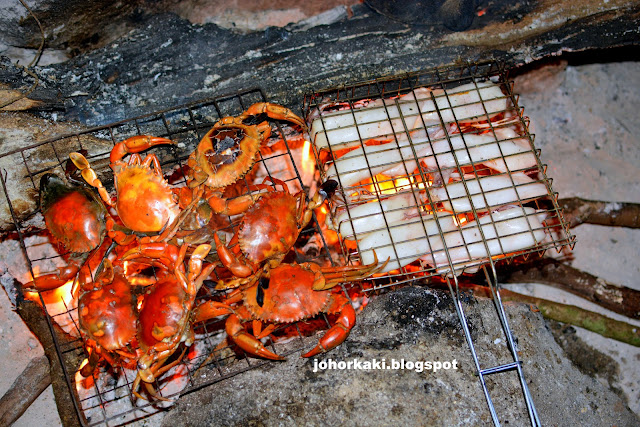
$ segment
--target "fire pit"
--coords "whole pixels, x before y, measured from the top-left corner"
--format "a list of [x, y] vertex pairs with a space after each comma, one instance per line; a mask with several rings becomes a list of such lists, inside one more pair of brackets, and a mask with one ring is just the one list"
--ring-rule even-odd
[[[253, 97], [251, 95], [246, 102], [236, 102], [237, 100], [231, 101], [237, 105], [226, 110], [223, 108], [211, 114], [195, 114], [195, 124], [191, 121], [191, 117], [188, 117], [191, 113], [190, 107], [180, 107], [185, 111], [176, 113], [173, 109], [158, 113], [159, 115], [155, 118], [151, 118], [154, 114], [142, 117], [137, 120], [133, 120], [127, 119], [121, 122], [115, 123], [115, 130], [120, 124], [131, 127], [128, 131], [116, 130], [114, 134], [109, 135], [111, 125], [90, 130], [95, 133], [90, 135], [93, 142], [105, 142], [105, 149], [112, 143], [120, 139], [120, 136], [127, 136], [132, 135], [140, 131], [152, 133], [156, 131], [163, 135], [168, 135], [179, 140], [192, 141], [197, 141], [201, 135], [200, 133], [205, 131], [207, 126], [214, 122], [216, 118], [228, 113], [236, 114], [252, 102], [256, 100], [264, 100], [265, 98], [261, 91], [257, 91], [261, 95]], [[131, 378], [125, 377], [122, 384], [104, 382], [95, 386], [89, 385], [98, 390], [102, 389], [104, 393], [96, 393], [96, 396], [89, 396], [94, 400], [86, 399], [86, 408], [92, 411], [92, 423], [95, 422], [99, 423], [103, 420], [119, 419], [115, 412], [109, 412], [103, 406], [108, 406], [113, 407], [116, 400], [125, 401], [131, 399], [127, 390], [130, 388]], [[53, 164], [40, 168], [29, 170], [28, 162], [33, 158], [32, 154], [37, 152], [37, 147], [32, 147], [32, 152], [21, 151], [19, 150], [9, 154], [14, 155], [20, 154], [19, 162], [24, 162], [27, 171], [22, 178], [34, 179], [32, 182], [32, 188], [37, 188], [37, 182], [35, 177], [46, 172], [49, 168], [57, 168], [61, 173], [61, 167], [64, 162], [65, 154], [61, 148], [67, 145], [68, 142], [77, 143], [76, 149], [81, 148], [86, 144], [87, 147], [92, 145], [82, 139], [87, 135], [84, 130], [58, 143], [53, 140], [40, 144], [41, 148], [50, 143], [51, 147], [47, 147], [47, 155]], [[413, 271], [403, 271], [402, 274], [394, 272], [390, 279], [388, 278], [376, 281], [372, 281], [368, 284], [372, 289], [391, 288], [392, 285], [405, 283], [417, 277], [432, 276], [437, 276], [442, 273], [448, 273], [440, 266], [435, 268], [430, 267], [426, 264], [412, 263]], [[158, 150], [161, 159], [164, 167], [174, 168], [177, 172], [178, 166], [184, 159], [184, 154], [189, 151], [185, 147], [180, 147], [176, 150]], [[533, 201], [533, 205], [537, 208], [542, 208], [552, 213], [551, 215], [558, 223], [561, 220], [555, 200], [548, 187], [545, 196]], [[400, 90], [380, 89], [364, 94], [357, 94], [357, 96], [346, 96], [351, 101], [355, 101], [355, 98], [369, 98], [402, 95], [420, 86], [415, 84], [410, 87]], [[307, 254], [303, 253], [303, 256], [318, 260], [324, 257], [325, 260], [330, 260], [331, 251], [327, 253], [327, 244], [320, 239], [320, 241], [313, 241], [311, 246], [304, 248], [307, 249], [312, 248], [313, 250]], [[346, 259], [358, 263], [361, 251], [352, 244], [342, 242], [342, 249]], [[220, 337], [215, 336], [215, 333], [208, 333], [213, 330], [218, 326], [214, 325], [207, 325], [203, 331], [199, 331], [203, 337], [203, 341], [208, 342], [208, 347], [215, 348]], [[190, 383], [187, 387], [187, 393], [193, 395], [190, 391], [202, 389], [202, 387], [207, 388], [207, 382], [202, 383], [202, 377], [197, 378], [193, 376], [187, 376]], [[405, 184], [401, 182], [387, 182], [387, 184], [391, 184], [391, 188], [379, 188], [384, 186], [384, 180], [370, 183], [374, 192], [384, 190], [395, 190]], [[52, 313], [58, 313], [51, 316], [57, 320], [68, 317], [73, 314], [73, 307], [68, 306], [68, 301], [66, 306], [55, 311], [52, 308]], [[538, 245], [531, 249], [528, 249], [524, 252], [534, 251], [538, 251], [542, 252], [546, 249], [564, 244], [570, 244], [571, 240], [569, 237], [565, 242], [561, 236], [558, 241], [553, 242], [550, 246]], [[300, 167], [291, 178], [287, 178], [289, 183], [300, 186], [300, 181], [306, 184], [307, 180], [304, 175]], [[62, 346], [59, 345], [57, 350], [63, 354], [65, 358], [69, 355], [75, 354], [74, 351], [79, 355], [80, 346], [65, 347], [66, 344]], [[34, 257], [35, 264], [40, 264], [46, 268], [46, 263], [56, 260], [47, 255]], [[297, 150], [298, 146], [302, 146], [302, 143], [297, 141], [289, 135], [286, 140], [291, 143], [287, 148], [288, 151]], [[128, 412], [121, 415], [123, 421], [137, 418], [147, 415], [142, 413]], [[225, 362], [218, 359], [213, 359], [209, 364], [209, 368], [214, 368], [222, 371]], [[544, 174], [544, 170], [540, 170], [541, 175], [538, 176], [535, 183], [547, 186], [546, 176]], [[173, 128], [171, 127], [174, 122], [173, 114], [183, 118], [176, 121], [181, 124], [185, 124], [184, 128]], [[457, 281], [452, 275], [449, 279], [449, 285], [453, 290], [457, 291]], [[316, 224], [313, 231], [308, 233], [316, 235], [325, 222], [320, 220], [320, 225]], [[29, 230], [27, 226], [23, 228], [25, 237], [32, 238], [31, 233], [36, 234], [33, 229]], [[489, 283], [494, 283], [496, 279], [489, 268], [487, 276]], [[25, 250], [41, 244], [34, 239], [27, 244]], [[300, 347], [285, 347], [285, 354], [298, 351]], [[505, 95], [512, 97], [509, 86], [504, 87]], [[282, 157], [297, 157], [297, 154], [285, 152]], [[236, 93], [227, 98], [232, 99], [246, 94]], [[81, 107], [75, 111], [81, 111], [86, 105], [90, 105], [91, 102], [84, 104], [80, 101]], [[280, 129], [280, 136], [286, 136], [286, 129]], [[484, 176], [483, 172], [478, 170], [476, 178]], [[514, 365], [510, 365], [507, 367], [517, 369], [518, 362], [516, 361]], [[457, 271], [456, 266], [449, 266], [449, 271]], [[383, 87], [385, 83], [379, 81], [374, 84]], [[13, 185], [13, 178], [7, 178], [6, 181]], [[88, 153], [94, 157], [100, 157], [100, 155], [96, 156], [95, 151]], [[220, 99], [216, 99], [224, 105], [224, 96]], [[502, 254], [510, 257], [513, 253], [507, 252]], [[441, 235], [442, 240], [446, 242], [446, 235]], [[70, 381], [72, 386], [76, 380], [73, 377]], [[168, 396], [173, 393], [169, 390], [165, 390]], [[272, 154], [267, 153], [262, 162]], [[24, 225], [21, 217], [17, 222]], [[278, 349], [280, 344], [276, 344], [272, 347]], [[219, 375], [225, 379], [226, 374], [222, 373]], [[202, 124], [197, 122], [204, 116]], [[524, 204], [524, 200], [518, 200], [519, 204]], [[194, 105], [194, 110], [198, 110], [200, 107]], [[107, 150], [97, 150], [101, 153], [105, 153]], [[560, 225], [559, 231], [564, 231], [562, 225]], [[67, 322], [73, 329], [73, 322]], [[545, 226], [545, 229], [549, 230], [553, 227]], [[70, 372], [75, 370], [77, 365], [73, 365], [73, 369]], [[476, 216], [475, 220], [479, 220], [481, 216]], [[301, 331], [301, 335], [305, 335], [305, 331]], [[336, 97], [341, 100], [345, 100], [345, 98]], [[319, 259], [317, 253], [322, 253]], [[514, 106], [518, 102], [514, 100]], [[67, 351], [70, 347], [73, 351]], [[535, 154], [531, 147], [530, 151]], [[454, 87], [444, 85], [448, 88]], [[182, 133], [186, 134], [183, 136], [179, 135]], [[527, 133], [526, 137], [531, 138]], [[471, 219], [467, 217], [467, 222]], [[357, 242], [358, 239], [351, 240]], [[457, 305], [455, 309], [460, 309]], [[117, 396], [115, 397], [112, 401], [112, 396]], [[106, 166], [103, 162], [102, 167]], [[180, 151], [184, 148], [186, 151]], [[100, 166], [99, 160], [97, 165]], [[203, 371], [198, 372], [200, 375]], [[527, 404], [529, 399], [526, 398]], [[467, 180], [463, 177], [463, 181]], [[489, 249], [489, 253], [493, 254]], [[308, 258], [300, 258], [304, 260]]]
[[[493, 197], [492, 190], [484, 189], [481, 183], [479, 191], [467, 190], [475, 181], [492, 177], [490, 170], [484, 164], [494, 165], [501, 161], [512, 181], [504, 188], [498, 188], [498, 193], [510, 190], [515, 193], [501, 202], [496, 202], [492, 207], [497, 212], [500, 205], [518, 205], [523, 210], [530, 203], [540, 212], [545, 212], [545, 225], [532, 226], [533, 218], [524, 217], [530, 228], [523, 233], [534, 233], [534, 240], [524, 237], [525, 245], [499, 252], [486, 245], [495, 245], [492, 241], [498, 241], [500, 246], [506, 245], [510, 235], [501, 235], [492, 238], [484, 236], [491, 234], [491, 229], [484, 227], [480, 228], [481, 239], [475, 243], [482, 242], [489, 251], [457, 262], [451, 255], [458, 250], [448, 235], [452, 231], [442, 231], [445, 219], [437, 219], [441, 242], [446, 242], [440, 250], [420, 242], [413, 242], [412, 246], [421, 247], [433, 256], [440, 251], [446, 253], [449, 260], [449, 269], [441, 265], [428, 267], [421, 263], [415, 267], [406, 266], [414, 260], [407, 260], [399, 271], [399, 258], [389, 262], [396, 263], [386, 268], [389, 273], [354, 287], [343, 289], [351, 297], [354, 305], [358, 308], [367, 298], [363, 292], [378, 291], [383, 288], [427, 279], [434, 276], [443, 276], [457, 302], [455, 306], [468, 343], [471, 348], [493, 419], [498, 423], [498, 417], [484, 379], [486, 375], [512, 370], [517, 370], [524, 395], [524, 403], [528, 409], [531, 422], [535, 424], [539, 421], [522, 372], [522, 364], [501, 303], [497, 298], [498, 315], [514, 362], [486, 368], [476, 353], [473, 341], [462, 305], [457, 276], [465, 269], [482, 267], [496, 299], [496, 280], [494, 262], [532, 252], [543, 252], [550, 248], [559, 249], [566, 245], [572, 244], [573, 240], [562, 220], [556, 200], [553, 196], [532, 144], [524, 119], [513, 94], [504, 68], [498, 64], [490, 63], [458, 67], [440, 68], [432, 71], [408, 75], [400, 80], [384, 79], [348, 87], [343, 87], [335, 91], [319, 91], [309, 98], [308, 111], [312, 120], [314, 115], [313, 109], [321, 108], [319, 122], [326, 121], [326, 106], [345, 105], [350, 107], [366, 98], [396, 97], [397, 102], [403, 102], [403, 94], [417, 87], [441, 88], [444, 92], [439, 97], [456, 97], [456, 87], [467, 82], [492, 82], [499, 91], [497, 97], [483, 99], [484, 92], [478, 92], [479, 96], [475, 101], [463, 101], [461, 106], [475, 108], [486, 113], [497, 101], [500, 107], [488, 120], [480, 114], [474, 114], [474, 121], [483, 132], [502, 123], [508, 123], [521, 130], [529, 145], [523, 153], [530, 156], [532, 161], [518, 168], [503, 151], [508, 149], [504, 142], [495, 155], [483, 156], [480, 162], [473, 158], [468, 163], [471, 169], [463, 169], [465, 154], [474, 149], [463, 142], [462, 146], [451, 149], [444, 147], [436, 158], [436, 169], [406, 177], [385, 180], [374, 173], [371, 167], [367, 171], [371, 178], [364, 191], [355, 186], [356, 180], [350, 185], [341, 182], [350, 174], [345, 172], [334, 177], [342, 184], [340, 191], [342, 201], [346, 204], [341, 209], [350, 215], [351, 233], [340, 230], [344, 239], [337, 239], [335, 234], [326, 230], [325, 222], [337, 221], [335, 216], [327, 221], [323, 217], [319, 223], [316, 219], [301, 234], [293, 254], [296, 262], [314, 261], [321, 265], [341, 263], [340, 257], [330, 245], [341, 243], [343, 259], [356, 264], [370, 264], [372, 260], [362, 260], [366, 251], [348, 242], [364, 241], [355, 234], [376, 229], [374, 215], [364, 216], [367, 226], [356, 231], [357, 211], [363, 204], [362, 200], [351, 202], [355, 197], [348, 193], [355, 191], [368, 203], [381, 203], [390, 199], [395, 194], [403, 195], [411, 188], [438, 188], [433, 182], [437, 174], [439, 180], [443, 174], [452, 175], [446, 171], [454, 168], [464, 179], [448, 186], [450, 193], [456, 185], [466, 185], [466, 196], [449, 196], [448, 203], [457, 205], [458, 201], [466, 197], [470, 212], [466, 215], [462, 213], [464, 209], [458, 209], [455, 224], [463, 230], [466, 222], [473, 223], [486, 214], [487, 199]], [[109, 174], [103, 173], [107, 168], [104, 160], [109, 153], [103, 150], [116, 142], [137, 134], [147, 134], [170, 138], [177, 142], [176, 146], [153, 148], [153, 152], [159, 158], [162, 168], [170, 178], [170, 183], [174, 185], [184, 181], [183, 169], [187, 158], [203, 135], [220, 117], [238, 115], [254, 102], [267, 102], [263, 91], [256, 89], [227, 96], [210, 99], [112, 124], [52, 139], [31, 147], [27, 147], [5, 154], [23, 162], [26, 174], [22, 179], [30, 180], [35, 188], [41, 177], [53, 171], [63, 176], [69, 163], [65, 160], [70, 152], [84, 150], [105, 185], [109, 185]], [[156, 402], [142, 403], [131, 393], [136, 373], [123, 367], [113, 372], [113, 367], [107, 365], [95, 376], [84, 378], [76, 373], [81, 366], [66, 363], [63, 367], [79, 416], [91, 424], [107, 423], [112, 421], [127, 422], [147, 416], [166, 404]], [[167, 400], [176, 399], [181, 394], [187, 394], [232, 377], [247, 370], [261, 367], [267, 362], [257, 361], [244, 357], [237, 361], [236, 351], [231, 347], [224, 346], [219, 321], [206, 323], [196, 328], [198, 339], [188, 352], [184, 362], [179, 364], [159, 380], [158, 391]], [[278, 126], [276, 135], [261, 151], [260, 158], [253, 170], [243, 179], [247, 188], [266, 177], [282, 179], [294, 190], [310, 189], [315, 192], [316, 182], [310, 143], [291, 129]], [[78, 333], [76, 301], [71, 297], [70, 290], [75, 280], [71, 279], [65, 286], [51, 291], [26, 296], [46, 305], [46, 315], [74, 339], [57, 342], [56, 349], [61, 361], [69, 361], [68, 353], [74, 355], [76, 361], [81, 358], [84, 347]], [[65, 254], [56, 254], [54, 247], [45, 248], [47, 239], [43, 229], [42, 220], [37, 216], [29, 219], [28, 225], [14, 216], [16, 230], [27, 261], [25, 277], [17, 279], [27, 283], [30, 272], [31, 277], [37, 277], [52, 268], [51, 265], [61, 258], [63, 266]], [[300, 338], [314, 331], [315, 327], [307, 321], [283, 327], [273, 335], [281, 337], [279, 344], [268, 344], [272, 349], [283, 348], [286, 355], [297, 353], [308, 344]], [[318, 129], [323, 128], [326, 136], [329, 132], [325, 123], [312, 122], [311, 134], [314, 141], [316, 161], [323, 167], [327, 153], [317, 139]], [[396, 119], [384, 118], [379, 122], [388, 122], [397, 128], [397, 122], [407, 123], [412, 119], [406, 107], [396, 108], [391, 104], [384, 109]], [[517, 197], [525, 186], [537, 184], [543, 191], [535, 193], [535, 197]], [[48, 166], [33, 162], [41, 157], [34, 154], [48, 152], [55, 154], [56, 161], [49, 162]], [[334, 162], [341, 158], [333, 153], [337, 149], [343, 149], [342, 142], [332, 146], [336, 139], [325, 139], [329, 154], [333, 156]], [[532, 177], [522, 188], [516, 185], [516, 174], [525, 171]], [[218, 227], [232, 231], [237, 225], [232, 218], [221, 218]], [[435, 110], [441, 122], [450, 109], [437, 101]], [[454, 118], [452, 122], [459, 130], [466, 126], [462, 120], [455, 117], [456, 113], [460, 114], [462, 110], [453, 109]], [[198, 298], [204, 300], [214, 298], [220, 293], [211, 288]], [[406, 134], [403, 129], [396, 132], [394, 138], [398, 141], [402, 135], [413, 135], [421, 130], [417, 128]], [[11, 207], [11, 199], [6, 190], [15, 178], [1, 177]], [[353, 124], [360, 135], [359, 144], [363, 148], [364, 137], [360, 127], [366, 124]], [[455, 160], [448, 168], [444, 168], [444, 156], [448, 154]], [[420, 206], [436, 206], [438, 202], [432, 196], [428, 202], [420, 202]], [[463, 236], [462, 243], [472, 255], [474, 242], [466, 242]], [[393, 214], [395, 208], [383, 208], [377, 216]], [[402, 158], [402, 163], [406, 172], [411, 170], [408, 158]], [[415, 141], [411, 145], [414, 151], [421, 150], [419, 142]], [[385, 253], [384, 246], [374, 246], [371, 250]], [[416, 208], [418, 205], [401, 209], [402, 214]], [[390, 220], [385, 223], [387, 232], [393, 229]], [[347, 115], [356, 114], [359, 110], [347, 110]], [[427, 221], [426, 217], [418, 215], [418, 221]], [[543, 233], [538, 235], [531, 227], [538, 229]], [[457, 137], [452, 135], [447, 137], [448, 142]], [[401, 147], [392, 147], [390, 151], [401, 150]], [[403, 245], [401, 241], [396, 240], [393, 245]], [[282, 344], [282, 338], [287, 338], [288, 344]], [[516, 237], [524, 232], [515, 230]], [[418, 161], [424, 164], [424, 160], [414, 156]], [[324, 166], [321, 174], [326, 178]], [[494, 121], [490, 120], [495, 116], [500, 116]], [[467, 174], [472, 174], [472, 178], [466, 178]], [[320, 214], [327, 214], [326, 208]], [[470, 92], [479, 91], [474, 87]], [[483, 267], [489, 262], [490, 268]], [[426, 109], [418, 105], [422, 112]], [[410, 102], [425, 102], [419, 100]], [[438, 164], [438, 158], [443, 165]]]

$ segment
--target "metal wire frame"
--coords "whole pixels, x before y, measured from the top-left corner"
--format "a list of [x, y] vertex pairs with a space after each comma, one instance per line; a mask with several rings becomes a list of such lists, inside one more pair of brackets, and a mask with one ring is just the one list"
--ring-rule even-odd
[[[86, 156], [108, 189], [112, 184], [112, 174], [108, 166], [108, 158], [111, 147], [119, 141], [135, 135], [148, 134], [172, 139], [177, 145], [155, 147], [147, 152], [157, 155], [165, 173], [173, 169], [172, 184], [184, 182], [183, 168], [187, 158], [203, 135], [221, 117], [240, 114], [255, 102], [267, 102], [267, 97], [259, 87], [224, 96], [210, 98], [110, 124], [59, 136], [11, 151], [0, 154], [0, 161], [10, 161], [24, 166], [24, 175], [8, 177], [6, 171], [0, 171], [0, 179], [13, 220], [25, 263], [25, 279], [36, 276], [41, 265], [62, 258], [65, 254], [34, 255], [31, 237], [44, 234], [43, 223], [32, 226], [35, 213], [26, 219], [15, 212], [13, 200], [7, 188], [14, 179], [26, 179], [37, 193], [39, 178], [46, 173], [64, 174], [69, 152], [90, 149]], [[159, 409], [154, 403], [138, 404], [131, 391], [135, 373], [125, 372], [116, 378], [110, 369], [102, 370], [82, 398], [78, 394], [75, 367], [66, 362], [84, 354], [83, 341], [78, 337], [77, 306], [64, 303], [63, 308], [52, 312], [46, 300], [49, 292], [41, 292], [36, 295], [45, 309], [45, 313], [79, 420], [84, 425], [107, 425], [128, 423], [148, 417]], [[234, 348], [220, 345], [221, 322], [213, 320], [196, 327], [201, 354], [190, 354], [191, 362], [186, 366], [188, 383], [184, 389], [164, 395], [167, 399], [194, 392], [270, 362], [237, 355]], [[261, 152], [257, 165], [263, 175], [277, 178], [286, 182], [292, 192], [304, 188], [290, 142], [283, 127], [277, 124], [277, 132], [284, 145], [284, 150], [266, 149]], [[311, 343], [303, 338], [317, 329], [317, 320], [313, 329], [308, 331], [302, 326], [308, 322], [301, 322], [277, 329], [273, 335], [282, 334], [285, 328], [288, 335], [295, 334], [296, 339], [286, 344], [268, 343], [269, 348], [278, 354], [287, 355], [299, 352]], [[323, 237], [314, 214], [312, 222], [299, 236], [303, 241], [315, 235], [321, 236], [317, 255], [302, 255], [299, 250], [294, 251], [294, 259], [299, 262], [312, 260], [324, 264], [335, 262]], [[75, 337], [62, 342], [54, 331], [58, 324], [67, 324], [71, 334], [75, 330]], [[209, 289], [208, 293], [199, 297], [203, 299], [220, 297], [220, 293]], [[319, 318], [324, 328], [328, 327], [330, 319], [323, 315]], [[247, 187], [257, 177], [244, 178]], [[236, 225], [231, 221], [227, 231], [233, 233]], [[343, 286], [342, 291], [348, 295], [349, 288]]]
[[[560, 250], [575, 243], [557, 203], [557, 199], [528, 129], [528, 125], [503, 63], [488, 62], [459, 66], [451, 66], [321, 90], [305, 97], [305, 113], [313, 123], [310, 134], [323, 178], [336, 179], [340, 185], [338, 199], [332, 212], [341, 211], [334, 221], [336, 229], [344, 239], [343, 250], [347, 259], [365, 262], [373, 251], [391, 259], [388, 276], [370, 281], [372, 290], [414, 281], [416, 277], [443, 277], [456, 301], [455, 307], [476, 367], [493, 422], [499, 426], [500, 421], [485, 381], [487, 375], [515, 370], [519, 378], [528, 415], [533, 426], [540, 423], [524, 377], [516, 346], [499, 295], [495, 263], [538, 252], [542, 254], [549, 248]], [[474, 345], [461, 301], [457, 274], [480, 268], [484, 271], [513, 362], [483, 369]], [[460, 132], [467, 124], [457, 114], [453, 97], [455, 88], [467, 83], [480, 101], [466, 101], [481, 105], [482, 110], [473, 120], [484, 124], [480, 133], [490, 136], [484, 147], [498, 148], [498, 153], [486, 158], [475, 158], [471, 151], [477, 148]], [[527, 226], [522, 231], [504, 233], [497, 211], [514, 204]], [[500, 87], [502, 95], [486, 100], [479, 87], [480, 82], [492, 82]], [[529, 149], [524, 152], [506, 153], [502, 145], [516, 138], [527, 141]], [[516, 250], [504, 248], [503, 242], [515, 236], [532, 239], [530, 243]], [[504, 120], [495, 124], [487, 105], [502, 98], [507, 108], [496, 112]], [[381, 179], [379, 173], [392, 167], [404, 170], [404, 182], [399, 185], [396, 176]], [[522, 154], [535, 161], [520, 168], [509, 167], [511, 158]], [[496, 177], [506, 179], [507, 185], [492, 191], [481, 185]], [[458, 174], [458, 184], [464, 188], [454, 197], [447, 169]], [[391, 195], [405, 197], [403, 205], [384, 204], [392, 198], [379, 185], [385, 182]], [[498, 191], [511, 190], [516, 196], [507, 202], [493, 201]], [[421, 102], [432, 107], [436, 120], [427, 123]], [[483, 164], [491, 160], [501, 162], [507, 168], [499, 173]], [[519, 196], [530, 185], [536, 185], [537, 193], [528, 198]], [[516, 136], [498, 138], [501, 129], [516, 129]], [[446, 154], [452, 158], [453, 164], [442, 165], [441, 160]], [[398, 237], [398, 231], [414, 226], [407, 235]], [[454, 202], [466, 201], [469, 207], [458, 209]], [[424, 87], [432, 89], [426, 96], [416, 94]], [[371, 149], [373, 139], [383, 140], [383, 144]], [[519, 183], [517, 177], [526, 173], [529, 181]], [[432, 193], [437, 187], [445, 196], [435, 197]], [[546, 217], [543, 222], [535, 218], [542, 211]], [[362, 173], [351, 179], [346, 179], [353, 171]], [[410, 253], [404, 260], [401, 251], [408, 248]], [[475, 236], [463, 233], [471, 226]], [[435, 161], [435, 165], [425, 166], [427, 160]], [[438, 132], [444, 133], [438, 138], [431, 136]], [[427, 137], [415, 138], [421, 131]], [[420, 144], [427, 149], [419, 154]], [[369, 100], [385, 100], [373, 104]], [[438, 151], [436, 144], [446, 147]], [[473, 255], [472, 248], [481, 250]], [[384, 152], [387, 157], [377, 156]]]

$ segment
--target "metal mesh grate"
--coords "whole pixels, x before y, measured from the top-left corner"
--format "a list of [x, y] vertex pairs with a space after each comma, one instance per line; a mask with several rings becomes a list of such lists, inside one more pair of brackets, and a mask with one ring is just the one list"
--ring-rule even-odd
[[386, 269], [389, 277], [399, 280], [409, 277], [439, 275], [449, 272], [473, 272], [490, 259], [496, 261], [571, 245], [574, 239], [563, 220], [554, 194], [528, 129], [528, 120], [523, 114], [504, 71], [496, 63], [462, 67], [443, 68], [393, 79], [383, 79], [321, 91], [306, 99], [305, 110], [312, 123], [310, 134], [324, 179], [333, 179], [339, 182], [338, 193], [333, 202], [331, 226], [341, 235], [345, 257], [355, 261], [371, 262], [374, 251], [381, 260], [390, 259]]
[[[57, 137], [2, 154], [0, 160], [23, 166], [23, 171], [16, 176], [0, 170], [0, 178], [16, 229], [18, 241], [25, 259], [21, 277], [16, 278], [23, 283], [66, 263], [68, 254], [58, 252], [51, 243], [40, 213], [36, 212], [25, 217], [15, 210], [15, 198], [9, 190], [17, 180], [25, 181], [37, 193], [40, 179], [44, 174], [54, 173], [61, 177], [65, 175], [65, 166], [70, 152], [83, 150], [102, 181], [109, 190], [113, 185], [113, 175], [109, 167], [109, 152], [115, 143], [135, 135], [146, 134], [172, 139], [177, 145], [155, 147], [146, 152], [158, 155], [165, 176], [173, 186], [186, 182], [183, 170], [187, 158], [202, 137], [220, 117], [238, 115], [254, 103], [268, 101], [261, 89], [252, 89], [228, 96], [216, 97], [103, 126]], [[44, 304], [58, 352], [79, 418], [86, 425], [119, 425], [147, 417], [167, 405], [160, 402], [149, 403], [135, 399], [131, 390], [136, 374], [135, 370], [102, 368], [99, 374], [86, 379], [77, 374], [78, 362], [86, 357], [78, 328], [77, 302], [70, 297], [70, 283], [62, 289], [37, 293], [26, 296]], [[270, 362], [247, 357], [234, 346], [225, 345], [224, 320], [214, 320], [195, 326], [196, 342], [188, 349], [183, 362], [161, 377], [155, 386], [163, 397], [174, 400], [181, 394], [190, 393]], [[261, 151], [259, 159], [252, 170], [243, 180], [247, 188], [269, 176], [285, 181], [292, 193], [308, 187], [309, 172], [300, 171], [303, 139], [295, 130], [275, 123], [273, 135]], [[279, 327], [271, 336], [276, 337], [265, 344], [272, 352], [287, 356], [314, 345], [313, 340], [303, 338], [328, 326], [332, 316], [321, 315], [313, 319]], [[294, 249], [287, 259], [298, 262], [313, 261], [322, 265], [333, 265], [341, 258], [335, 250], [331, 253], [321, 234], [315, 216], [310, 225], [303, 230]], [[206, 282], [198, 300], [220, 299], [224, 292], [214, 290], [215, 282]], [[232, 234], [237, 226], [236, 218], [228, 218], [218, 227]], [[54, 334], [60, 325], [66, 334]], [[353, 294], [350, 289], [343, 287], [343, 291]]]
[[[511, 333], [497, 289], [496, 262], [573, 245], [574, 239], [563, 219], [540, 157], [512, 84], [502, 63], [487, 63], [451, 66], [389, 78], [380, 79], [318, 91], [306, 97], [304, 110], [310, 125], [310, 136], [323, 180], [337, 180], [338, 188], [333, 200], [329, 227], [340, 235], [344, 256], [353, 262], [371, 263], [377, 257], [382, 261], [388, 260], [385, 276], [368, 280], [374, 290], [427, 277], [443, 277], [456, 301], [456, 310], [465, 333], [494, 423], [498, 426], [499, 420], [485, 380], [488, 375], [516, 370], [531, 423], [538, 426], [539, 421], [524, 378], [515, 341]], [[512, 362], [486, 368], [475, 348], [460, 298], [458, 276], [483, 269], [492, 292]]]

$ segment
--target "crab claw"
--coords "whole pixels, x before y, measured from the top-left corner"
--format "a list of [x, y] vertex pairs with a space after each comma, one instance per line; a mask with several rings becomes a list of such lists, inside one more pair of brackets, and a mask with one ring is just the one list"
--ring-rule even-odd
[[138, 153], [157, 145], [168, 144], [175, 144], [172, 140], [166, 138], [147, 135], [138, 135], [127, 139], [116, 144], [110, 154], [110, 162], [113, 163], [121, 159], [128, 154], [134, 153]]
[[273, 360], [285, 360], [285, 358], [270, 351], [260, 341], [250, 334], [243, 328], [239, 319], [234, 313], [226, 321], [225, 328], [228, 335], [241, 349], [249, 354], [256, 356]]
[[296, 124], [306, 130], [306, 125], [303, 119], [298, 116], [289, 109], [283, 106], [276, 104], [265, 102], [257, 103], [250, 106], [244, 113], [247, 116], [266, 114], [269, 118], [288, 121]]
[[255, 273], [253, 266], [242, 262], [224, 245], [216, 233], [213, 236], [219, 258], [222, 264], [232, 272], [236, 277], [243, 278], [249, 277]]
[[338, 318], [336, 322], [323, 336], [319, 341], [316, 347], [302, 356], [306, 358], [314, 356], [328, 351], [336, 347], [345, 341], [354, 325], [356, 320], [356, 314], [354, 309], [348, 300], [340, 298], [334, 301], [334, 305], [343, 304]]

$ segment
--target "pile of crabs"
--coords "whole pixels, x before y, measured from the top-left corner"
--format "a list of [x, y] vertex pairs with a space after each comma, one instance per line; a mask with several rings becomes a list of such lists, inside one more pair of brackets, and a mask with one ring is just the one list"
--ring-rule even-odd
[[[362, 266], [322, 267], [314, 263], [284, 263], [302, 229], [311, 221], [313, 211], [325, 201], [329, 189], [325, 185], [309, 201], [303, 191], [291, 195], [286, 183], [273, 178], [248, 186], [245, 193], [233, 198], [225, 198], [225, 189], [244, 177], [257, 161], [261, 147], [271, 134], [269, 119], [286, 121], [306, 130], [304, 121], [287, 108], [272, 103], [257, 103], [238, 116], [221, 118], [203, 138], [189, 158], [186, 185], [178, 188], [167, 183], [157, 157], [151, 153], [142, 159], [139, 153], [158, 145], [174, 143], [168, 139], [142, 134], [117, 143], [109, 155], [115, 190], [110, 194], [82, 153], [70, 153], [70, 159], [82, 177], [73, 185], [50, 173], [41, 179], [41, 208], [49, 234], [70, 254], [68, 266], [35, 278], [26, 288], [44, 291], [74, 280], [74, 298], [78, 298], [78, 321], [89, 360], [79, 371], [85, 377], [92, 375], [103, 360], [111, 366], [138, 370], [132, 390], [139, 398], [142, 386], [152, 398], [165, 399], [156, 392], [152, 383], [179, 362], [187, 347], [194, 342], [194, 325], [216, 317], [226, 316], [224, 326], [229, 339], [245, 352], [253, 356], [277, 360], [284, 359], [263, 345], [261, 339], [272, 334], [277, 325], [314, 317], [321, 312], [337, 314], [337, 321], [321, 338], [315, 348], [302, 356], [309, 357], [334, 348], [345, 340], [355, 323], [355, 310], [337, 283], [362, 279], [379, 271], [378, 262]], [[232, 216], [238, 224], [231, 238], [210, 225], [215, 214]], [[205, 280], [214, 280], [217, 289], [227, 290], [221, 299], [198, 299]], [[244, 326], [251, 321], [251, 334]]]

